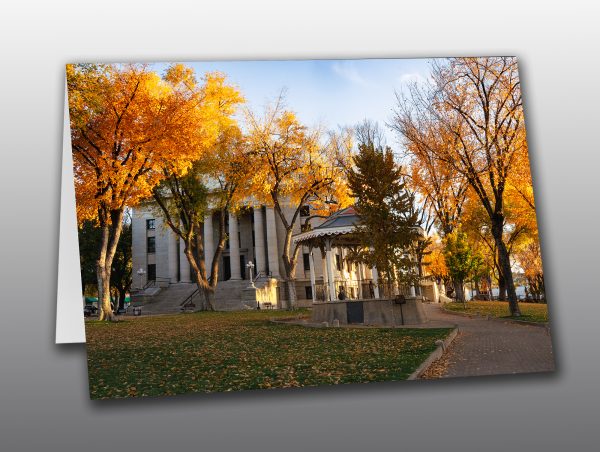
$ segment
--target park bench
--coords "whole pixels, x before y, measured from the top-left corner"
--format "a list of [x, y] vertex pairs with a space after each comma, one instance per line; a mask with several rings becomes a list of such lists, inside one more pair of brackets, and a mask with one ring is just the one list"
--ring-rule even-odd
[[262, 304], [263, 308], [268, 309], [273, 309], [273, 304], [270, 302], [265, 302]]
[[141, 303], [136, 303], [134, 304], [130, 304], [127, 309], [127, 310], [131, 307], [133, 317], [134, 316], [141, 316], [142, 312], [142, 307]]

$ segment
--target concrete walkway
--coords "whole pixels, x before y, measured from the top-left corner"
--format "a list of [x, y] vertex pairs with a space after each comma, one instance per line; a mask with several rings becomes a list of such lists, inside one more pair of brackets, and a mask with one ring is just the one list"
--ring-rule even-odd
[[442, 358], [434, 363], [422, 378], [426, 379], [540, 372], [549, 372], [555, 369], [551, 338], [546, 328], [538, 326], [517, 324], [509, 321], [489, 320], [482, 318], [473, 318], [445, 313], [439, 305], [427, 304], [425, 306], [428, 317], [433, 322], [457, 324], [459, 328], [459, 334]]

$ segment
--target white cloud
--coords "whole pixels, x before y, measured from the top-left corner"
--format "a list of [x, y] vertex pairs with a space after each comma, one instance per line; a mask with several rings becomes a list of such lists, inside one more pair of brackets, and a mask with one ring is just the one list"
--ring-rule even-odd
[[370, 83], [360, 74], [352, 61], [337, 61], [332, 64], [332, 69], [336, 74], [345, 79], [351, 82], [364, 86], [370, 86]]

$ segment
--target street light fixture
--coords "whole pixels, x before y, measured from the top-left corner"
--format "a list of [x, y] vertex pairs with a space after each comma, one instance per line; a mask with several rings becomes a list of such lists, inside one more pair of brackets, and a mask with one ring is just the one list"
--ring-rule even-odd
[[146, 272], [143, 268], [140, 268], [137, 272], [140, 278], [140, 290], [143, 289], [143, 275], [147, 273]]
[[254, 265], [252, 261], [249, 261], [246, 266], [249, 270], [250, 280], [250, 286], [248, 287], [255, 288], [256, 288], [253, 281], [253, 270], [255, 266]]

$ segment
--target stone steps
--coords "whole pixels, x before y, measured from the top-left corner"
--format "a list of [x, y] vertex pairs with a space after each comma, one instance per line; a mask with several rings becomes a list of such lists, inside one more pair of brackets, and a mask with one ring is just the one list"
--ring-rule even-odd
[[[153, 314], [166, 313], [176, 313], [181, 312], [180, 306], [182, 302], [196, 290], [196, 284], [188, 283], [178, 283], [162, 289], [157, 294], [151, 295], [147, 293], [140, 293], [132, 296], [132, 302], [141, 302], [143, 306], [143, 313]], [[216, 309], [226, 311], [254, 309], [256, 305], [256, 302], [243, 301], [243, 292], [250, 284], [249, 280], [229, 280], [219, 282], [217, 288], [214, 299]], [[255, 284], [259, 288], [265, 285], [266, 281], [262, 280]], [[194, 299], [194, 303], [198, 306], [199, 300]]]
[[141, 302], [143, 306], [143, 313], [157, 314], [160, 313], [175, 313], [180, 312], [180, 305], [189, 295], [195, 291], [197, 287], [196, 284], [188, 283], [178, 283], [162, 289], [161, 291], [154, 295], [140, 294], [132, 296], [132, 302]]

